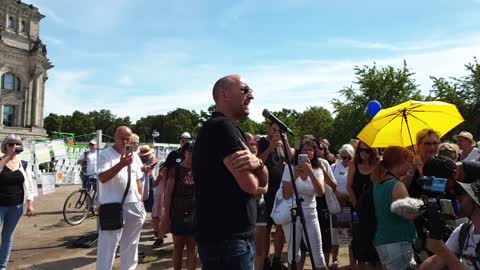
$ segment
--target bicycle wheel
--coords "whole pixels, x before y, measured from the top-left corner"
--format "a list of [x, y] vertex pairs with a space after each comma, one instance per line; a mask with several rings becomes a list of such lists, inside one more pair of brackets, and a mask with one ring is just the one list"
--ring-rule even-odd
[[67, 223], [73, 226], [81, 224], [87, 217], [91, 211], [92, 200], [89, 194], [84, 190], [77, 190], [70, 194], [67, 198], [64, 204], [63, 211], [63, 215]]

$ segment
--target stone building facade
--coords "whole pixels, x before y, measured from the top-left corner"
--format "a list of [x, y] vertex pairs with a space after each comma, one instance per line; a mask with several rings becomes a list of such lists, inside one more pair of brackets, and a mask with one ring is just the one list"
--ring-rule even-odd
[[45, 83], [47, 79], [47, 71], [53, 67], [47, 56], [47, 50], [39, 35], [40, 27], [40, 20], [46, 16], [39, 13], [38, 8], [24, 3], [18, 0], [0, 0], [0, 118], [0, 139], [9, 134], [16, 134], [26, 139], [38, 139], [46, 137], [46, 132], [43, 126]]

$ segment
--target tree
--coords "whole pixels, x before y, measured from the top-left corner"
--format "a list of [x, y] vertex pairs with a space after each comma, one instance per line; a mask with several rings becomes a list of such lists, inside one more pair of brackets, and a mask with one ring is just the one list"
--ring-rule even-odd
[[449, 138], [451, 134], [457, 133], [461, 130], [466, 130], [470, 132], [474, 135], [474, 138], [480, 138], [480, 118], [478, 114], [480, 111], [480, 65], [474, 56], [473, 63], [468, 63], [464, 66], [468, 74], [466, 76], [459, 78], [450, 78], [450, 81], [444, 78], [430, 77], [433, 81], [433, 92], [434, 94], [431, 99], [444, 101], [450, 103], [455, 104], [464, 118], [466, 120], [455, 129], [445, 136]]
[[296, 123], [296, 127], [303, 133], [298, 135], [310, 134], [318, 138], [326, 138], [330, 139], [332, 135], [332, 130], [333, 118], [331, 114], [326, 108], [314, 106], [308, 108], [302, 113], [298, 117]]
[[338, 91], [344, 100], [333, 99], [332, 103], [334, 107], [335, 118], [333, 122], [333, 133], [330, 139], [333, 149], [337, 149], [343, 144], [348, 142], [352, 138], [356, 138], [356, 136], [368, 122], [370, 118], [366, 111], [367, 106], [369, 101], [376, 100], [380, 102], [383, 108], [390, 107], [411, 99], [420, 100], [425, 99], [420, 95], [420, 91], [413, 78], [414, 73], [410, 72], [405, 61], [402, 68], [395, 68], [390, 66], [379, 68], [375, 64], [371, 67], [366, 65], [362, 67], [357, 66], [354, 68], [356, 79], [353, 83], [358, 87], [350, 86]]
[[114, 134], [117, 127], [122, 126], [130, 126], [131, 124], [129, 116], [122, 118], [118, 118], [116, 115], [112, 114], [110, 110], [103, 109], [99, 111], [92, 111], [88, 113], [88, 117], [92, 118], [94, 124], [95, 130], [102, 130], [102, 133], [108, 136], [113, 137]]
[[44, 119], [44, 128], [46, 129], [48, 136], [52, 136], [52, 132], [56, 131], [60, 132], [64, 129], [62, 129], [63, 116], [60, 116], [56, 114], [51, 113], [46, 117]]
[[185, 109], [179, 108], [170, 112], [165, 116], [165, 120], [164, 127], [162, 130], [165, 136], [163, 137], [165, 142], [172, 143], [178, 143], [178, 138], [181, 133], [186, 132], [192, 133], [196, 128], [199, 122], [200, 117], [198, 114]]
[[75, 133], [76, 140], [81, 141], [87, 141], [91, 139], [93, 135], [90, 134], [95, 132], [95, 128], [93, 120], [86, 114], [79, 111], [74, 111], [71, 116], [65, 116], [62, 127], [64, 132], [70, 132]]

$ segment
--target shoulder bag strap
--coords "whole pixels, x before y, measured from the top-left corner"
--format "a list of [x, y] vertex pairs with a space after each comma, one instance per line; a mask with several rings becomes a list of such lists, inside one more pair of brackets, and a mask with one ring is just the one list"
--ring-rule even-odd
[[127, 184], [123, 197], [121, 204], [123, 205], [124, 202], [129, 191], [131, 179], [131, 165], [128, 165], [128, 169], [127, 167], [128, 173], [128, 177]]

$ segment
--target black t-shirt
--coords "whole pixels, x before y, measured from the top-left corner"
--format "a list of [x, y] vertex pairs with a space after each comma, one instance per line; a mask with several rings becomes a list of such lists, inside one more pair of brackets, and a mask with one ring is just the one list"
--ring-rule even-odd
[[[279, 188], [281, 183], [284, 170], [285, 163], [285, 159], [284, 155], [280, 155], [275, 149], [268, 157], [265, 163], [265, 165], [268, 169], [269, 174], [268, 191], [265, 197], [267, 204], [271, 203], [273, 207], [273, 201], [277, 191]], [[258, 156], [265, 152], [268, 147], [270, 143], [266, 138], [261, 138], [258, 142]]]
[[180, 150], [181, 148], [178, 149], [174, 151], [171, 151], [167, 156], [166, 161], [165, 159], [164, 166], [169, 169], [170, 169], [178, 165], [177, 159], [180, 158]]
[[24, 176], [20, 170], [11, 171], [6, 165], [0, 173], [0, 206], [15, 206], [23, 203], [24, 197], [24, 186], [23, 188], [24, 180]]
[[195, 184], [196, 207], [195, 212], [196, 238], [197, 242], [215, 242], [232, 239], [253, 239], [255, 233], [256, 207], [255, 196], [242, 191], [234, 177], [225, 166], [223, 162], [224, 158], [241, 149], [240, 139], [249, 146], [242, 131], [221, 113], [215, 112], [199, 131], [193, 152], [193, 157], [192, 167]]

